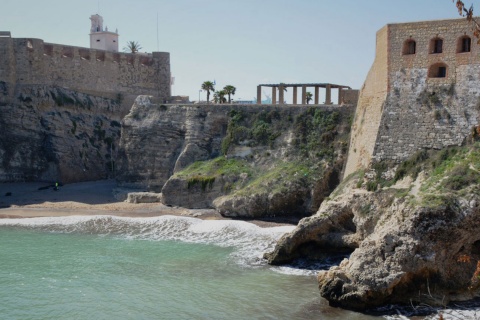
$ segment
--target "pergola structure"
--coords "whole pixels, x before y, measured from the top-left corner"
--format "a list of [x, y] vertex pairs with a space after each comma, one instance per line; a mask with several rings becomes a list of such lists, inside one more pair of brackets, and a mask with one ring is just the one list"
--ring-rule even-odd
[[284, 104], [284, 92], [286, 88], [293, 88], [293, 104], [297, 104], [297, 92], [299, 87], [302, 88], [301, 104], [306, 104], [306, 98], [307, 88], [311, 87], [315, 88], [314, 100], [314, 104], [319, 104], [319, 89], [322, 88], [326, 89], [325, 104], [332, 104], [331, 97], [331, 89], [338, 89], [338, 104], [341, 104], [341, 98], [342, 96], [341, 91], [344, 89], [352, 89], [348, 86], [326, 83], [318, 83], [296, 84], [289, 84], [281, 83], [279, 84], [261, 84], [257, 86], [257, 104], [261, 104], [262, 87], [272, 87], [272, 104], [277, 104], [277, 87], [279, 94], [279, 104]]

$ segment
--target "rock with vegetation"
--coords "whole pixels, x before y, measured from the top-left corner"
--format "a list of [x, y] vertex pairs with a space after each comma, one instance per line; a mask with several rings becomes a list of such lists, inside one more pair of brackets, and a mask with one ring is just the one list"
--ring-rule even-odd
[[303, 219], [295, 230], [281, 239], [273, 252], [265, 255], [271, 264], [282, 264], [300, 257], [318, 259], [325, 253], [351, 253], [348, 259], [344, 259], [339, 265], [317, 274], [321, 295], [333, 305], [351, 309], [363, 310], [385, 304], [397, 303], [410, 305], [424, 303], [432, 306], [445, 305], [450, 301], [469, 300], [480, 293], [480, 192], [480, 146], [478, 142], [470, 146], [451, 148], [440, 151], [421, 151], [399, 165], [384, 162], [373, 165], [369, 170], [356, 172], [345, 179], [314, 216]]
[[0, 182], [21, 181], [60, 181], [65, 183], [103, 179], [112, 175], [118, 143], [120, 136], [121, 100], [98, 97], [73, 91], [64, 88], [34, 85], [18, 85], [15, 91], [15, 96], [0, 93]]
[[128, 115], [123, 119], [121, 150], [121, 174], [118, 178], [120, 185], [139, 187], [162, 193], [164, 204], [194, 208], [216, 208], [222, 215], [241, 217], [304, 216], [315, 213], [323, 200], [337, 184], [344, 162], [353, 107], [319, 107], [226, 105], [164, 106], [151, 97], [139, 97]]

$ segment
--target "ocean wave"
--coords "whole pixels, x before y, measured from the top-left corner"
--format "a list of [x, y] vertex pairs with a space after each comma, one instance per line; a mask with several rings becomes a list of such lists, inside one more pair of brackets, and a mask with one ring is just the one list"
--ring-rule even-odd
[[[101, 236], [111, 236], [134, 240], [148, 240], [157, 241], [166, 240], [213, 245], [234, 248], [230, 256], [237, 264], [248, 267], [258, 267], [267, 265], [262, 255], [266, 252], [273, 250], [275, 244], [281, 236], [293, 230], [295, 226], [285, 226], [262, 228], [250, 222], [226, 220], [203, 220], [191, 217], [165, 216], [145, 218], [133, 218], [110, 216], [67, 216], [65, 217], [48, 217], [21, 219], [0, 219], [0, 226], [37, 230], [55, 233], [70, 233], [89, 234]], [[314, 275], [318, 269], [324, 269], [323, 265], [317, 269], [315, 265], [308, 266], [300, 264], [281, 267], [271, 267], [274, 271], [296, 275]]]

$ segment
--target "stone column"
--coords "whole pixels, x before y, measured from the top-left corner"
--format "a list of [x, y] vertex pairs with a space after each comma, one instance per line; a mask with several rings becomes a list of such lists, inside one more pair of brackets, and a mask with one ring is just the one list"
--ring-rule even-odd
[[272, 88], [272, 104], [276, 104], [276, 91], [277, 89], [274, 85]]
[[302, 100], [301, 104], [304, 104], [302, 105], [306, 104], [306, 87], [307, 89], [306, 85], [302, 85]]
[[339, 87], [338, 90], [338, 105], [341, 105], [342, 104], [343, 96], [343, 88]]
[[317, 106], [319, 103], [319, 87], [317, 86], [315, 86], [315, 102], [314, 102]]
[[279, 104], [284, 104], [284, 85], [280, 84], [279, 87]]
[[262, 103], [261, 98], [261, 86], [257, 86], [257, 104], [261, 104]]
[[331, 99], [331, 85], [329, 84], [327, 84], [326, 89], [326, 95], [325, 104], [330, 105], [328, 104], [332, 104]]
[[297, 88], [295, 85], [293, 88], [293, 104], [297, 104]]

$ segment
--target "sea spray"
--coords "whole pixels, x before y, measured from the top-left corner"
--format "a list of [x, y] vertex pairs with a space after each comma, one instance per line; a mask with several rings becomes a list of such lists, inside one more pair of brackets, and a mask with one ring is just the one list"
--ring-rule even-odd
[[[329, 261], [313, 266], [309, 264], [299, 267], [268, 267], [261, 257], [264, 251], [271, 250], [278, 238], [294, 227], [290, 226], [264, 228], [242, 221], [206, 221], [185, 217], [128, 218], [105, 216], [80, 216], [74, 217], [15, 219], [0, 219], [0, 242], [2, 246], [0, 253], [0, 314], [9, 319], [93, 318], [118, 319], [154, 318], [159, 319], [185, 318], [204, 319], [365, 319], [378, 318], [328, 307], [325, 300], [320, 299], [313, 275], [316, 268], [327, 268]], [[474, 315], [475, 311], [445, 310], [446, 319], [453, 319], [449, 313]], [[389, 306], [402, 313], [411, 316], [408, 307]], [[391, 316], [387, 319], [405, 319], [400, 316]], [[431, 315], [426, 319], [436, 319]]]
[[[100, 236], [111, 236], [134, 240], [144, 240], [159, 241], [163, 240], [180, 241], [190, 243], [209, 244], [224, 247], [230, 247], [234, 249], [230, 256], [236, 264], [250, 267], [265, 266], [265, 262], [262, 257], [264, 253], [272, 249], [279, 238], [284, 234], [293, 230], [294, 226], [283, 226], [263, 228], [248, 222], [227, 220], [203, 220], [191, 217], [165, 216], [145, 218], [133, 218], [110, 216], [67, 216], [65, 217], [47, 217], [23, 219], [0, 219], [0, 226], [36, 230], [54, 233], [67, 233], [88, 234]], [[284, 267], [271, 267], [278, 272], [304, 275], [311, 275], [316, 271], [309, 266], [300, 264]], [[297, 269], [300, 265], [304, 270]]]

